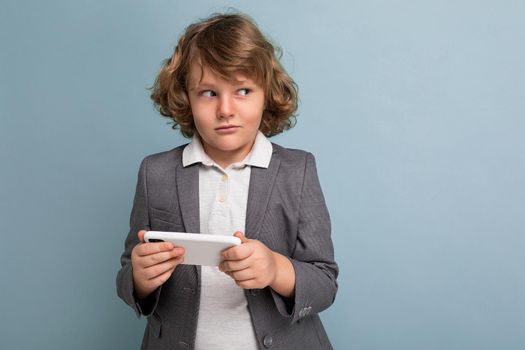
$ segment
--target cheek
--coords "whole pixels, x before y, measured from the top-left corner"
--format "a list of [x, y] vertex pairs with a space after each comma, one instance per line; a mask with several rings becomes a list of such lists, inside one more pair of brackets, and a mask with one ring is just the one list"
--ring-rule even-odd
[[204, 119], [199, 117], [199, 115], [194, 112], [193, 115], [193, 122], [196, 130], [198, 134], [202, 136], [206, 135], [206, 130], [208, 130], [206, 123]]
[[197, 131], [201, 136], [206, 134], [209, 129], [208, 124], [205, 119], [199, 118], [194, 116], [194, 124]]
[[200, 127], [204, 127], [208, 124], [209, 124], [212, 119], [212, 114], [209, 110], [209, 109], [204, 106], [197, 104], [192, 104], [191, 107], [194, 122], [197, 127], [202, 126]]
[[260, 125], [262, 120], [262, 112], [255, 117], [254, 118], [253, 123], [255, 127], [259, 128]]
[[260, 128], [259, 127], [262, 121], [263, 110], [261, 109], [255, 116], [254, 114], [253, 123], [256, 128]]
[[249, 106], [246, 106], [244, 115], [246, 116], [246, 121], [252, 124], [256, 124], [259, 125], [261, 121], [263, 112], [264, 111], [262, 102], [257, 104], [253, 104]]

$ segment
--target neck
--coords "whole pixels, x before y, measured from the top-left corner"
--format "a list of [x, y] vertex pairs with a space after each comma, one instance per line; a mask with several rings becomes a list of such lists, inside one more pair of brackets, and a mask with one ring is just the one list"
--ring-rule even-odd
[[242, 161], [250, 152], [253, 146], [254, 142], [241, 148], [233, 150], [227, 151], [218, 151], [209, 147], [201, 140], [202, 145], [206, 154], [217, 164], [224, 169], [230, 165], [234, 163]]

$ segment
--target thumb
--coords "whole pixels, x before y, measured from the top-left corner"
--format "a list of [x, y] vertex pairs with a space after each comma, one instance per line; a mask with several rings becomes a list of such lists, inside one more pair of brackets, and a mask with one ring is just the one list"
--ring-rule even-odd
[[145, 230], [140, 230], [138, 233], [138, 237], [140, 242], [143, 243], [145, 242], [144, 237], [144, 236], [147, 231]]
[[234, 236], [239, 238], [241, 241], [241, 243], [247, 243], [248, 241], [248, 240], [245, 235], [241, 232], [240, 231], [236, 231], [234, 234]]

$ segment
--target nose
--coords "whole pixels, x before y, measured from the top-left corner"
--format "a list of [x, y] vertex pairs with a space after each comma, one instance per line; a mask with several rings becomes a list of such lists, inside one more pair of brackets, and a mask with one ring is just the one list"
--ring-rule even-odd
[[234, 114], [234, 102], [231, 96], [225, 95], [225, 94], [221, 96], [220, 95], [217, 113], [218, 118], [222, 119], [223, 118], [229, 118], [233, 116]]

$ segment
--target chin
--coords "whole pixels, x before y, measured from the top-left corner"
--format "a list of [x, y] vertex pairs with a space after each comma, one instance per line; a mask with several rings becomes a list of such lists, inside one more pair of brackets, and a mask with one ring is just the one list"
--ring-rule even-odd
[[225, 151], [232, 151], [241, 148], [246, 144], [243, 143], [235, 142], [223, 140], [223, 142], [218, 142], [215, 144], [215, 148]]
[[229, 145], [225, 146], [221, 146], [217, 147], [217, 149], [219, 149], [224, 152], [230, 152], [238, 150], [242, 148], [242, 145]]

